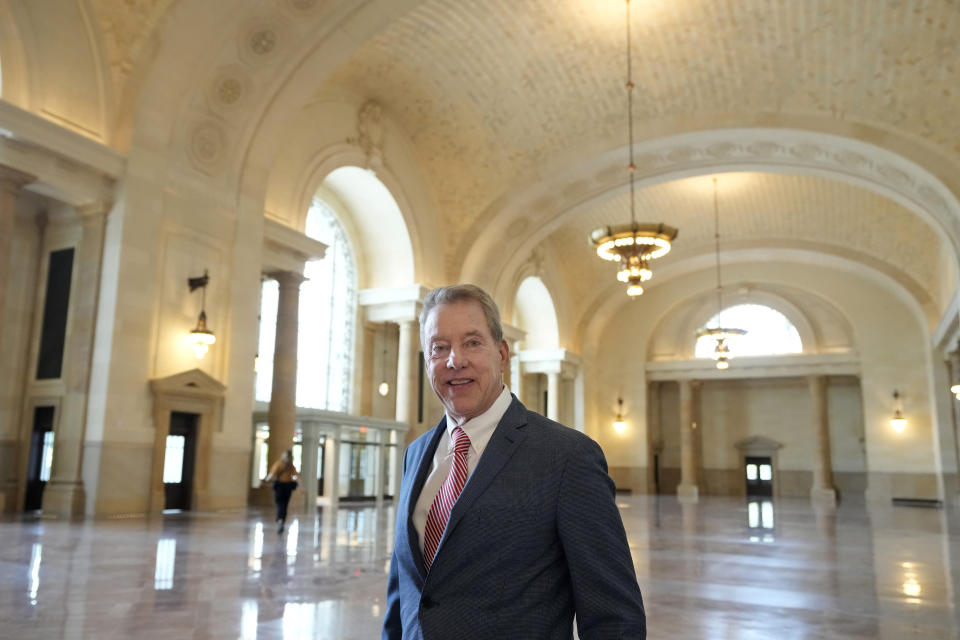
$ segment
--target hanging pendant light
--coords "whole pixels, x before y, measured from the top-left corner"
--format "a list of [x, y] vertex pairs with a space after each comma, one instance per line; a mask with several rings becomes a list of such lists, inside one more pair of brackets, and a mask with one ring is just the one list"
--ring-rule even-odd
[[199, 287], [202, 292], [201, 311], [199, 315], [196, 327], [189, 332], [189, 341], [194, 351], [194, 355], [198, 360], [203, 358], [208, 351], [210, 346], [216, 342], [216, 338], [214, 334], [207, 326], [207, 319], [205, 311], [205, 296], [206, 290], [209, 280], [209, 276], [207, 270], [205, 270], [203, 276], [188, 278], [188, 284], [191, 293]]
[[719, 241], [719, 215], [717, 178], [713, 177], [713, 203], [715, 223], [715, 238], [716, 278], [717, 282], [716, 289], [717, 304], [716, 327], [703, 327], [697, 332], [698, 337], [709, 336], [716, 342], [713, 354], [717, 369], [724, 370], [729, 368], [729, 362], [732, 357], [729, 347], [728, 341], [731, 337], [746, 335], [746, 331], [742, 329], [722, 327], [722, 288]]
[[642, 295], [643, 289], [641, 284], [652, 277], [650, 261], [666, 255], [679, 231], [662, 223], [637, 223], [635, 212], [635, 178], [636, 166], [634, 160], [633, 137], [633, 92], [630, 17], [630, 0], [626, 0], [627, 48], [627, 98], [630, 204], [630, 223], [599, 228], [590, 233], [590, 240], [601, 259], [620, 263], [616, 279], [628, 285], [627, 294], [632, 297]]

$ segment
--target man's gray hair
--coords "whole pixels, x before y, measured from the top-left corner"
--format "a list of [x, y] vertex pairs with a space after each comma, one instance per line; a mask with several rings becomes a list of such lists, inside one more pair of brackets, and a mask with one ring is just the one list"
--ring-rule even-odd
[[426, 349], [424, 332], [425, 322], [431, 310], [440, 305], [447, 304], [472, 301], [479, 304], [485, 315], [490, 333], [494, 340], [495, 345], [499, 345], [503, 338], [503, 332], [499, 308], [489, 294], [481, 288], [472, 284], [458, 284], [434, 289], [426, 297], [419, 317], [421, 345]]

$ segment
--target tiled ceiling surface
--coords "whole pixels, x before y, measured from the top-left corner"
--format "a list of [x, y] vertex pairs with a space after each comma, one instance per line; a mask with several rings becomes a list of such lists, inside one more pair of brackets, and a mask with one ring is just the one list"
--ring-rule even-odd
[[[331, 80], [379, 101], [414, 139], [420, 161], [453, 234], [463, 233], [493, 200], [557, 156], [579, 148], [587, 155], [625, 134], [624, 4], [616, 0], [428, 0], [368, 42]], [[658, 136], [657, 123], [708, 114], [784, 114], [827, 118], [894, 131], [950, 157], [960, 157], [960, 89], [956, 88], [960, 63], [960, 6], [951, 0], [844, 0], [646, 0], [633, 3], [634, 76], [639, 88], [635, 116], [638, 140]], [[933, 266], [894, 245], [909, 240], [891, 231], [888, 238], [873, 231], [878, 218], [888, 218], [920, 243], [933, 235], [896, 205], [849, 187], [812, 179], [756, 179], [759, 191], [730, 206], [726, 227], [733, 237], [790, 237], [829, 242], [852, 236], [837, 232], [836, 224], [856, 226], [864, 243], [880, 242], [868, 252], [889, 260], [900, 253], [911, 257], [900, 265], [923, 283]], [[643, 194], [651, 207], [665, 212], [696, 209], [683, 185], [663, 186]], [[555, 235], [560, 245], [624, 207], [615, 200]], [[686, 212], [678, 223], [685, 243], [703, 240], [702, 221]]]
[[[596, 154], [625, 143], [625, 17], [623, 0], [426, 0], [370, 40], [321, 87], [340, 85], [379, 102], [413, 139], [419, 162], [452, 238], [448, 254], [463, 246], [462, 237], [489, 205], [560, 156]], [[960, 163], [960, 88], [960, 4], [953, 0], [634, 0], [632, 6], [636, 140], [661, 136], [663, 122], [681, 123], [712, 115], [748, 122], [758, 114], [822, 118], [888, 130]], [[850, 186], [821, 179], [742, 173], [740, 180], [728, 180], [722, 200], [724, 237], [741, 241], [790, 239], [842, 245], [892, 264], [934, 292], [937, 280], [936, 237], [929, 227], [895, 203]], [[639, 192], [639, 218], [663, 220], [682, 229], [672, 261], [709, 243], [712, 235], [708, 178], [657, 185]], [[175, 0], [90, 0], [90, 6], [101, 31], [108, 60], [119, 83]], [[628, 220], [625, 196], [616, 196], [567, 224], [548, 239], [565, 256], [585, 255], [570, 268], [607, 273], [590, 256], [584, 236], [592, 227]], [[459, 256], [447, 255], [447, 263], [454, 269]]]
[[[774, 245], [781, 246], [797, 241], [847, 255], [858, 254], [895, 265], [921, 286], [930, 287], [937, 281], [939, 252], [929, 249], [940, 244], [932, 229], [896, 203], [865, 190], [836, 181], [813, 177], [763, 173], [735, 173], [718, 175], [717, 200], [721, 251], [731, 247]], [[681, 230], [670, 254], [654, 264], [654, 268], [689, 257], [714, 252], [714, 212], [713, 183], [709, 177], [695, 177], [652, 186], [637, 191], [636, 212], [639, 222], [663, 222]], [[572, 220], [550, 236], [549, 241], [560, 256], [590, 255], [589, 232], [599, 227], [630, 222], [629, 195], [624, 194], [608, 200]], [[590, 295], [592, 283], [613, 277], [613, 266], [595, 258], [588, 264], [578, 260], [568, 280], [572, 286], [583, 286], [582, 296]], [[926, 251], [916, 251], [916, 247], [928, 247]]]

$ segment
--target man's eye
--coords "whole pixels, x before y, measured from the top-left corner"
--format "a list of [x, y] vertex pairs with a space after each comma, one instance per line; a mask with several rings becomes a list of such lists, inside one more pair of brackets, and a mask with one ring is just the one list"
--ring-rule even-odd
[[441, 353], [445, 351], [446, 347], [442, 345], [434, 345], [432, 348], [432, 353], [436, 355]]

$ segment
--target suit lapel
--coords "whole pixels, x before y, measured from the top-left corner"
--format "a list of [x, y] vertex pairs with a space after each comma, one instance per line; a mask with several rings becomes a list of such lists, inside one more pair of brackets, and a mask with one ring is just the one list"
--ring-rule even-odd
[[413, 514], [421, 492], [432, 467], [435, 454], [439, 441], [446, 431], [446, 416], [444, 416], [436, 427], [420, 458], [417, 474], [409, 495], [408, 508], [406, 520], [409, 546], [421, 578], [425, 578], [426, 574], [420, 542], [419, 535], [413, 523]]
[[526, 436], [526, 409], [515, 396], [487, 444], [480, 459], [453, 508], [437, 553], [439, 554], [444, 542], [473, 504], [483, 493], [514, 453]]

